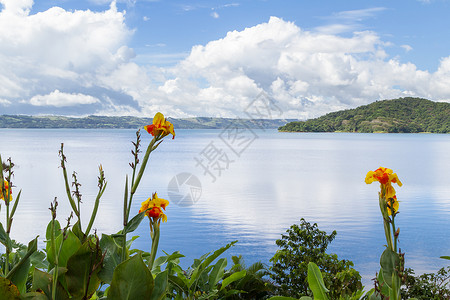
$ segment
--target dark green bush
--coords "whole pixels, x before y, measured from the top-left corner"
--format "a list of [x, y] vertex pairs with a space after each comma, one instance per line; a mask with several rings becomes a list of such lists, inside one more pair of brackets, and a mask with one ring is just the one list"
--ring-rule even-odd
[[331, 299], [337, 299], [341, 296], [350, 295], [358, 290], [362, 288], [360, 273], [352, 268], [353, 264], [350, 260], [339, 260], [336, 254], [326, 254], [327, 245], [336, 237], [336, 230], [329, 235], [325, 232], [318, 229], [318, 225], [314, 222], [313, 226], [302, 218], [300, 225], [294, 224], [281, 236], [283, 237], [275, 242], [280, 248], [271, 260], [272, 264], [271, 271], [271, 277], [277, 288], [276, 294], [289, 297], [300, 298], [300, 296], [307, 295], [311, 296], [311, 292], [308, 286], [307, 277], [308, 263], [313, 262], [318, 266], [323, 275], [324, 282], [330, 291], [329, 295]]

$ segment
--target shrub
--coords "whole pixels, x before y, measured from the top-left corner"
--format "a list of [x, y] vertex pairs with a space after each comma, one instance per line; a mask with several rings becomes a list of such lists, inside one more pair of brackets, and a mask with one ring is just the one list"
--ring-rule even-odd
[[290, 227], [282, 237], [276, 241], [277, 246], [281, 248], [272, 258], [271, 277], [277, 286], [277, 294], [290, 297], [299, 298], [303, 295], [311, 295], [307, 280], [308, 262], [314, 262], [319, 268], [323, 274], [325, 285], [330, 289], [330, 298], [337, 299], [341, 296], [350, 295], [358, 290], [362, 288], [361, 277], [357, 271], [352, 268], [353, 264], [350, 260], [339, 260], [336, 254], [328, 254], [325, 252], [329, 243], [334, 240], [337, 233], [334, 231], [329, 235], [325, 232], [320, 230], [315, 222], [313, 225], [301, 218], [300, 225], [295, 224]]

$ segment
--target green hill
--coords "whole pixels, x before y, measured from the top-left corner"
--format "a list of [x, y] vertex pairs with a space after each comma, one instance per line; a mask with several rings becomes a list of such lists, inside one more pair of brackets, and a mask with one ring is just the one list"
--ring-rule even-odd
[[279, 131], [290, 132], [359, 132], [370, 133], [375, 132], [398, 133], [417, 133], [421, 132], [438, 133], [450, 133], [450, 103], [440, 102], [435, 102], [425, 99], [408, 97], [399, 99], [378, 101], [370, 104], [352, 109], [330, 113], [323, 116], [305, 121], [299, 121], [291, 122], [283, 126], [279, 127]]
[[[139, 128], [152, 123], [153, 118], [143, 118], [128, 116], [90, 116], [77, 118], [73, 117], [57, 116], [38, 116], [16, 115], [0, 115], [0, 128], [84, 128], [88, 129], [95, 128], [125, 128], [132, 129]], [[292, 120], [284, 119], [241, 119], [223, 118], [201, 117], [195, 118], [181, 118], [183, 119], [168, 118], [168, 121], [172, 122], [177, 129], [218, 129], [225, 128], [229, 126], [236, 126], [253, 128], [274, 129]]]

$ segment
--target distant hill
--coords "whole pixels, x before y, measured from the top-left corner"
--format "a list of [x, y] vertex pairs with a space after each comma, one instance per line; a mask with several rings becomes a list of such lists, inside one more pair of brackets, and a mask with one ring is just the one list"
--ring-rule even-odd
[[[77, 118], [60, 116], [36, 116], [14, 115], [0, 115], [0, 128], [85, 128], [89, 129], [94, 128], [110, 128], [135, 129], [152, 123], [152, 118], [125, 117], [90, 116], [81, 118]], [[216, 129], [225, 128], [232, 123], [253, 128], [261, 128], [274, 129], [293, 120], [281, 119], [242, 119], [220, 118], [198, 117], [196, 118], [188, 118], [180, 119], [168, 118], [168, 121], [173, 122], [175, 129]]]
[[295, 121], [279, 127], [279, 131], [300, 132], [359, 132], [370, 133], [375, 132], [398, 133], [417, 133], [421, 132], [438, 133], [450, 133], [450, 103], [436, 102], [419, 98], [407, 98], [379, 101], [352, 109], [335, 112], [327, 114], [318, 118], [305, 121]]

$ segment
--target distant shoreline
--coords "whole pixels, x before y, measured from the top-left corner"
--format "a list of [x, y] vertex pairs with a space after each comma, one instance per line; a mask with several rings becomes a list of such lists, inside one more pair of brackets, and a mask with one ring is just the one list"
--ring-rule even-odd
[[[124, 116], [125, 117], [91, 116], [78, 118], [61, 116], [37, 116], [15, 115], [0, 115], [0, 128], [47, 129], [135, 129], [152, 123], [153, 118], [144, 118]], [[194, 118], [168, 118], [168, 121], [174, 124], [174, 127], [180, 129], [223, 129], [229, 127], [259, 129], [276, 129], [291, 122], [295, 119], [253, 119], [196, 117]]]

